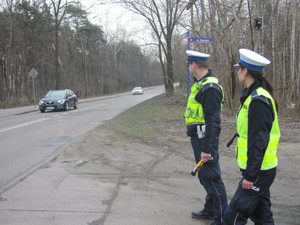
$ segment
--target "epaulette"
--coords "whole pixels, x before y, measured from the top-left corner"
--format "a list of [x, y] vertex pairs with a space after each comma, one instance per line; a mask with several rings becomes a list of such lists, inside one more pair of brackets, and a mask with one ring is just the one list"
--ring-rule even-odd
[[222, 93], [222, 90], [218, 84], [214, 83], [208, 83], [206, 84], [201, 88], [199, 92], [200, 92], [202, 93], [208, 89], [213, 88], [217, 90]]
[[257, 99], [262, 101], [268, 105], [270, 105], [270, 102], [268, 98], [262, 95], [258, 95], [256, 90], [252, 92], [251, 95], [251, 100], [255, 100]]

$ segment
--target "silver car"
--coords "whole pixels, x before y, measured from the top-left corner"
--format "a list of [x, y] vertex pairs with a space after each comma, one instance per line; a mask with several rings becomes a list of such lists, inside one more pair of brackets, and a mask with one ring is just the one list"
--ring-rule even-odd
[[135, 87], [132, 91], [132, 95], [143, 95], [143, 88], [141, 87]]

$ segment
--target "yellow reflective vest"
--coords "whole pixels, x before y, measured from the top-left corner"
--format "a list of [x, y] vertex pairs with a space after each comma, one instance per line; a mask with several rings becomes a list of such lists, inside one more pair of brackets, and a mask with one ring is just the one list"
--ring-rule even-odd
[[224, 94], [222, 86], [218, 84], [218, 79], [215, 77], [207, 77], [207, 78], [195, 83], [191, 88], [191, 92], [188, 101], [187, 107], [185, 113], [185, 119], [186, 125], [203, 124], [205, 123], [205, 121], [202, 104], [196, 101], [195, 97], [202, 88], [206, 88], [215, 87], [216, 85], [221, 88], [222, 94], [221, 110], [223, 105], [224, 99]]
[[274, 119], [270, 133], [269, 141], [263, 160], [261, 167], [261, 170], [267, 170], [276, 167], [278, 164], [277, 153], [277, 149], [280, 137], [280, 133], [277, 114], [274, 100], [268, 92], [261, 87], [257, 89], [253, 92], [251, 93], [240, 108], [237, 117], [237, 131], [239, 135], [236, 148], [237, 160], [238, 164], [241, 169], [246, 169], [247, 165], [248, 137], [248, 109], [250, 104], [253, 99], [258, 97], [263, 96], [271, 100], [274, 114]]

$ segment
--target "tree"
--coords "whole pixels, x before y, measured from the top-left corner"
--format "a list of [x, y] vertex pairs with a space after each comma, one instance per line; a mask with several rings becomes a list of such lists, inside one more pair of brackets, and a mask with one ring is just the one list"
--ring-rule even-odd
[[179, 22], [179, 20], [185, 9], [187, 5], [185, 1], [173, 0], [164, 0], [160, 1], [150, 0], [121, 0], [116, 2], [124, 5], [124, 7], [141, 16], [145, 19], [150, 26], [153, 33], [157, 42], [158, 49], [159, 53], [159, 57], [162, 68], [164, 80], [165, 88], [167, 95], [172, 95], [174, 92], [173, 81], [173, 65], [172, 42], [172, 38], [175, 29]]
[[60, 26], [64, 18], [67, 11], [68, 1], [66, 0], [63, 4], [62, 0], [51, 0], [52, 8], [53, 6], [54, 20], [55, 21], [54, 28], [55, 34], [54, 38], [54, 42], [55, 60], [55, 74], [56, 80], [55, 78], [56, 83], [55, 88], [58, 89], [60, 88], [61, 84], [61, 77], [59, 74], [59, 32]]
[[[116, 0], [112, 2], [122, 3], [124, 7], [136, 13], [146, 20], [153, 35], [158, 50], [139, 46], [130, 40], [125, 28], [119, 27], [116, 34], [102, 31], [102, 27], [92, 24], [87, 18], [86, 13], [79, 4], [65, 0], [51, 0], [48, 6], [47, 0], [23, 1], [5, 0], [1, 6], [0, 14], [0, 104], [5, 107], [23, 105], [32, 103], [32, 81], [27, 74], [32, 67], [40, 72], [35, 80], [38, 88], [36, 96], [41, 97], [47, 91], [56, 87], [63, 88], [69, 87], [79, 94], [86, 92], [85, 96], [93, 96], [131, 90], [134, 85], [149, 86], [164, 83], [168, 94], [173, 94], [173, 80], [179, 79], [183, 85], [186, 80], [186, 73], [187, 69], [184, 64], [186, 45], [178, 39], [183, 29], [190, 28], [191, 36], [206, 37], [214, 37], [214, 44], [192, 44], [191, 49], [202, 51], [211, 54], [210, 62], [214, 74], [218, 76], [225, 91], [226, 107], [234, 113], [238, 103], [238, 95], [233, 94], [238, 93], [244, 88], [236, 81], [236, 73], [232, 65], [238, 62], [239, 57], [238, 48], [258, 49], [258, 38], [262, 38], [264, 55], [272, 61], [271, 65], [264, 68], [266, 77], [272, 78], [276, 98], [279, 102], [280, 110], [285, 110], [295, 103], [297, 107], [300, 103], [297, 98], [299, 94], [300, 70], [299, 1], [287, 0], [216, 0], [212, 1], [194, 0], [185, 1], [165, 0]], [[259, 1], [261, 5], [261, 13], [263, 31], [261, 37], [253, 24], [255, 19], [259, 17], [258, 11]], [[190, 7], [190, 11], [185, 10], [185, 6]], [[148, 46], [154, 40], [149, 40]]]
[[195, 11], [195, 17], [191, 17], [196, 21], [191, 21], [191, 31], [192, 35], [196, 35], [198, 37], [214, 37], [214, 44], [208, 46], [207, 44], [194, 46], [194, 49], [212, 54], [211, 55], [210, 61], [215, 75], [218, 76], [225, 89], [226, 106], [230, 108], [234, 107], [234, 100], [236, 88], [236, 72], [232, 65], [236, 63], [238, 59], [238, 48], [240, 41], [241, 23], [243, 23], [242, 8], [244, 1], [242, 0], [233, 0], [231, 1], [225, 0], [208, 1], [206, 5], [204, 1], [196, 1], [190, 9]]
[[[85, 97], [87, 98], [89, 94], [88, 93], [89, 88], [87, 64], [87, 59], [86, 55], [87, 53], [87, 49], [86, 51], [87, 45], [88, 35], [90, 35], [92, 31], [98, 28], [97, 26], [94, 26], [88, 21], [87, 16], [87, 12], [81, 8], [80, 4], [75, 5], [72, 4], [67, 6], [67, 13], [69, 14], [69, 18], [71, 19], [74, 24], [74, 26], [78, 40], [79, 40], [81, 55], [82, 67], [84, 72], [85, 90]], [[101, 34], [102, 31], [99, 29]]]
[[[236, 70], [234, 71], [232, 65], [238, 61], [238, 48], [247, 48], [258, 51], [271, 60], [272, 65], [265, 67], [265, 76], [272, 79], [275, 90], [275, 94], [279, 103], [280, 108], [284, 111], [296, 102], [299, 106], [300, 104], [296, 97], [300, 94], [299, 87], [300, 77], [299, 70], [299, 54], [300, 50], [299, 43], [300, 39], [299, 32], [299, 1], [288, 0], [284, 1], [278, 0], [274, 1], [266, 0], [217, 0], [213, 1], [188, 1], [196, 7], [190, 7], [196, 14], [192, 32], [198, 36], [204, 36], [208, 35], [215, 38], [215, 43], [211, 46], [196, 46], [206, 52], [212, 53], [211, 58], [212, 66], [217, 75], [219, 75], [224, 86], [226, 97], [226, 105], [231, 109], [235, 109], [238, 102], [234, 95]], [[253, 24], [258, 17], [262, 21], [260, 29], [254, 29]], [[238, 91], [243, 88], [238, 82], [236, 85]]]

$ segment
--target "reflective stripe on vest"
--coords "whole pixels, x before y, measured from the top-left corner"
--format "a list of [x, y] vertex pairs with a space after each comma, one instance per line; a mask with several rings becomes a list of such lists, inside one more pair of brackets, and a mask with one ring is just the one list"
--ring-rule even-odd
[[237, 160], [238, 164], [241, 169], [247, 169], [247, 159], [248, 141], [247, 143], [248, 137], [248, 109], [250, 104], [253, 99], [259, 96], [263, 96], [271, 100], [274, 114], [274, 119], [270, 133], [269, 141], [263, 160], [261, 167], [261, 170], [267, 170], [276, 167], [278, 164], [277, 153], [277, 149], [280, 137], [280, 133], [277, 114], [275, 104], [273, 99], [269, 93], [261, 87], [255, 90], [257, 94], [256, 95], [252, 95], [254, 92], [245, 100], [244, 104], [240, 107], [237, 118], [237, 130], [239, 135], [236, 148]]
[[203, 80], [204, 81], [196, 82], [191, 88], [191, 93], [189, 97], [187, 107], [185, 113], [185, 119], [186, 125], [199, 124], [204, 124], [205, 122], [203, 110], [202, 105], [198, 102], [197, 102], [195, 98], [199, 91], [206, 85], [210, 83], [216, 84], [217, 85], [221, 88], [222, 92], [222, 99], [221, 108], [222, 108], [224, 97], [223, 89], [221, 85], [218, 84], [218, 79], [214, 77], [209, 77]]

